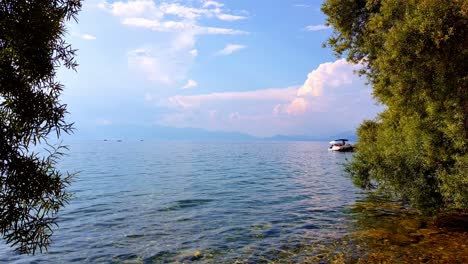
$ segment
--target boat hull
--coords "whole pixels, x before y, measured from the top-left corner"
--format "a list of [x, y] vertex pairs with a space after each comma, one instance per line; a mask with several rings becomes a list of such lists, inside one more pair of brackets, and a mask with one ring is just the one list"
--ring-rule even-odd
[[348, 144], [344, 146], [332, 146], [328, 149], [332, 151], [345, 152], [350, 152], [354, 151], [354, 147]]

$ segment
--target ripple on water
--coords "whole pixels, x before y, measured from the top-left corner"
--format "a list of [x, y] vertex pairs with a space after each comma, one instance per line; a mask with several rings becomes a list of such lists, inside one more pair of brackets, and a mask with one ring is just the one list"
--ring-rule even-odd
[[159, 211], [170, 211], [181, 210], [199, 206], [206, 204], [213, 201], [212, 199], [183, 199], [185, 200], [180, 200], [173, 202], [169, 205], [168, 206], [158, 210]]
[[294, 250], [318, 240], [328, 239], [326, 234], [344, 234], [349, 212], [343, 209], [361, 195], [357, 193], [348, 178], [344, 177], [340, 163], [345, 162], [345, 156], [327, 152], [327, 143], [305, 142], [218, 142], [214, 143], [200, 142], [109, 142], [82, 142], [70, 143], [70, 155], [62, 160], [61, 167], [70, 171], [82, 171], [70, 188], [75, 192], [73, 198], [60, 214], [58, 227], [48, 254], [32, 256], [18, 256], [4, 246], [0, 246], [0, 262], [17, 263], [37, 262], [42, 263], [72, 262], [79, 263], [161, 263], [178, 261], [185, 262], [197, 261], [214, 263], [239, 261], [252, 262], [267, 262], [282, 256], [290, 256]]

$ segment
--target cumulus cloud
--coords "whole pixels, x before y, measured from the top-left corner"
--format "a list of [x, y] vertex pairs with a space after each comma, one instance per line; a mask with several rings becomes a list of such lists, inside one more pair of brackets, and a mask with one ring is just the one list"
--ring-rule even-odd
[[[376, 106], [371, 94], [371, 88], [364, 85], [364, 81], [353, 72], [361, 66], [348, 63], [344, 60], [338, 60], [334, 62], [323, 63], [309, 73], [303, 85], [290, 87], [249, 91], [238, 91], [213, 93], [183, 96], [179, 95], [170, 97], [163, 101], [152, 101], [162, 107], [172, 109], [160, 119], [160, 124], [179, 127], [196, 127], [215, 130], [234, 131], [239, 131], [260, 136], [269, 136], [277, 134], [331, 135], [334, 133], [351, 130], [366, 118], [372, 118], [382, 109]], [[216, 118], [213, 118], [213, 111], [216, 111]]]
[[304, 30], [309, 31], [317, 31], [329, 29], [331, 27], [324, 25], [310, 25], [304, 28], [306, 29]]
[[183, 86], [182, 89], [190, 89], [198, 86], [198, 83], [195, 81], [190, 79], [190, 80], [187, 81], [186, 85]]
[[287, 106], [286, 111], [289, 114], [300, 114], [306, 112], [306, 111], [308, 107], [308, 102], [303, 98], [296, 98]]
[[313, 96], [322, 96], [325, 90], [327, 92], [333, 91], [334, 88], [341, 87], [350, 84], [354, 81], [356, 81], [356, 75], [352, 73], [358, 69], [362, 66], [348, 63], [345, 59], [341, 59], [334, 62], [329, 62], [320, 64], [318, 68], [309, 73], [306, 80], [303, 84], [298, 91], [298, 96], [312, 95]]
[[233, 44], [229, 44], [225, 46], [225, 48], [217, 52], [219, 53], [216, 54], [224, 56], [229, 55], [233, 53], [241, 50], [246, 48], [248, 46], [243, 45]]

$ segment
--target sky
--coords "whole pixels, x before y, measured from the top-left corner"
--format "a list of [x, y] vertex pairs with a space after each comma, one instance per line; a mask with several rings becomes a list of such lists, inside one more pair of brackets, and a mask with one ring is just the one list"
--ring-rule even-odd
[[221, 1], [199, 0], [124, 0], [120, 1], [86, 0], [78, 17], [78, 23], [71, 21], [67, 23], [67, 41], [76, 49], [79, 66], [76, 71], [61, 69], [57, 77], [66, 87], [62, 101], [68, 105], [69, 118], [78, 130], [114, 126], [134, 126], [190, 128], [199, 128], [211, 131], [239, 132], [262, 137], [277, 135], [306, 135], [317, 136], [330, 135], [355, 129], [364, 119], [373, 119], [381, 109], [372, 97], [372, 88], [365, 85], [365, 80], [353, 72], [360, 67], [335, 56], [330, 48], [321, 47], [334, 30], [325, 25], [325, 15], [320, 12], [321, 0], [251, 0]]

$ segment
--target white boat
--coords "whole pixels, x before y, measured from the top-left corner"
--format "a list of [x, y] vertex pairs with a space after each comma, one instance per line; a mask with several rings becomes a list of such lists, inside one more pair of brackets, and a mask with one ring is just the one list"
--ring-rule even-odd
[[330, 145], [329, 150], [332, 151], [341, 151], [339, 152], [353, 151], [354, 147], [351, 144], [347, 143], [349, 141], [346, 139], [337, 139], [329, 142]]

